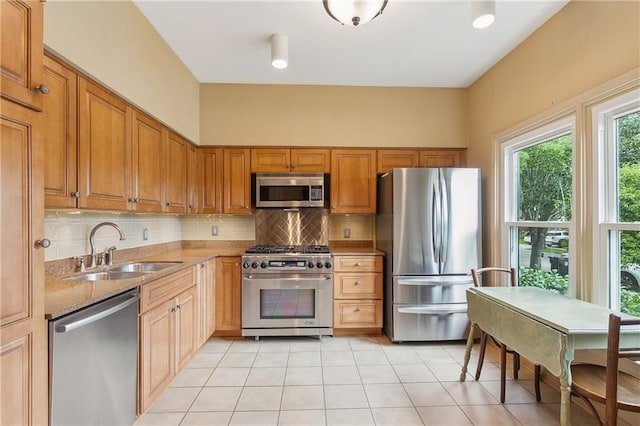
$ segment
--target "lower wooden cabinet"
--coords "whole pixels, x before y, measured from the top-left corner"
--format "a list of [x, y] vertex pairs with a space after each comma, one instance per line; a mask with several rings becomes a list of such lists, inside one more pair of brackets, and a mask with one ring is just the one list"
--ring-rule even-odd
[[241, 336], [241, 263], [241, 257], [220, 257], [216, 259], [215, 286], [215, 335], [234, 336]]
[[139, 412], [142, 413], [148, 409], [156, 398], [161, 394], [174, 378], [195, 354], [198, 348], [198, 309], [199, 303], [196, 290], [196, 272], [195, 267], [174, 274], [143, 286], [141, 292], [139, 391]]
[[215, 330], [215, 260], [209, 260], [198, 265], [198, 281], [197, 288], [199, 303], [199, 312], [198, 316], [199, 328], [198, 332], [199, 346], [203, 345]]
[[382, 327], [382, 295], [383, 291], [382, 282], [382, 255], [334, 255], [334, 329], [365, 329], [379, 332]]

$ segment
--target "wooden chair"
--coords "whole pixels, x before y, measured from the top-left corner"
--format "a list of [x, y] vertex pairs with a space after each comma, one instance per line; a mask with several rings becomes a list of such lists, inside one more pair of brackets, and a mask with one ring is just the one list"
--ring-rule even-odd
[[[485, 355], [487, 340], [490, 338], [500, 349], [500, 399], [501, 403], [505, 403], [506, 360], [507, 353], [513, 354], [513, 376], [517, 381], [520, 364], [520, 357], [517, 352], [507, 348], [506, 346], [482, 330], [480, 330], [481, 334], [480, 348], [480, 352], [476, 371], [475, 380], [479, 380]], [[487, 267], [478, 269], [471, 269], [471, 273], [475, 287], [482, 287], [481, 275], [485, 273], [499, 274], [503, 278], [507, 277], [507, 282], [501, 279], [499, 285], [496, 282], [496, 286], [511, 286], [513, 287], [517, 286], [517, 276], [514, 268]], [[536, 401], [541, 401], [540, 386], [540, 364], [534, 365], [534, 382]]]
[[[571, 367], [572, 381], [572, 393], [584, 399], [601, 425], [616, 426], [618, 409], [636, 412], [640, 412], [640, 378], [623, 372], [619, 372], [619, 358], [640, 358], [640, 348], [629, 349], [620, 347], [620, 332], [632, 326], [640, 325], [640, 319], [623, 319], [615, 314], [610, 314], [609, 319], [606, 367], [590, 364], [576, 364]], [[604, 423], [603, 423], [591, 401], [596, 401], [605, 405]], [[636, 326], [635, 332], [640, 333]]]

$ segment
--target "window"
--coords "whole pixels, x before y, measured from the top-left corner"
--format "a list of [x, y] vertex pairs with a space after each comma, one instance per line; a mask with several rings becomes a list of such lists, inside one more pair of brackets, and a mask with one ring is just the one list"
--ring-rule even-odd
[[594, 295], [598, 302], [612, 309], [635, 315], [640, 317], [640, 190], [640, 109], [640, 92], [635, 90], [598, 105], [592, 108], [592, 139], [594, 143], [594, 152], [598, 152], [595, 164], [595, 174], [598, 180], [598, 188], [595, 200], [595, 249], [606, 262], [594, 265], [594, 277], [607, 284], [595, 288]]
[[520, 286], [538, 286], [565, 294], [569, 291], [571, 237], [573, 202], [573, 138], [574, 118], [570, 116], [505, 141], [502, 145], [504, 165], [504, 207], [503, 236], [509, 265], [516, 265], [518, 270], [518, 281]]

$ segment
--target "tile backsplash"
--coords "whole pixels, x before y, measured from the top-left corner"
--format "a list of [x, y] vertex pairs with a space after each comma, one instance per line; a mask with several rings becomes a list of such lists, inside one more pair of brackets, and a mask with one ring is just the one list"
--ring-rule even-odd
[[[94, 226], [102, 222], [114, 222], [122, 228], [126, 239], [121, 242], [116, 230], [111, 227], [101, 227], [95, 235], [96, 251], [100, 252], [109, 247], [114, 245], [120, 249], [184, 240], [255, 240], [255, 215], [174, 215], [86, 212], [47, 210], [45, 214], [45, 236], [51, 240], [51, 246], [45, 250], [45, 261], [60, 259], [91, 253], [88, 236]], [[329, 215], [329, 240], [344, 240], [344, 229], [349, 229], [349, 240], [373, 240], [374, 217], [369, 215]], [[147, 229], [148, 238], [143, 240], [143, 229]]]

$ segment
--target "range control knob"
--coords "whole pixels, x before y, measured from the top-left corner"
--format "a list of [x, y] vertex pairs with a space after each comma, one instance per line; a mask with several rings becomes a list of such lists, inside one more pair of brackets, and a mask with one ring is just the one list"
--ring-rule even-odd
[[325, 263], [325, 268], [328, 269], [332, 268], [332, 263], [328, 261], [326, 262]]
[[243, 269], [248, 269], [250, 265], [248, 261], [244, 261], [242, 265], [243, 267]]
[[322, 269], [324, 265], [322, 262], [317, 262], [316, 266], [317, 266], [318, 269]]
[[311, 269], [315, 267], [315, 266], [314, 262], [310, 261], [309, 261], [307, 265], [309, 269], [310, 268]]
[[253, 262], [251, 266], [254, 270], [255, 269], [258, 268], [258, 264], [257, 262]]
[[266, 269], [268, 265], [267, 266], [267, 262], [262, 262], [260, 265], [260, 266], [262, 269]]

